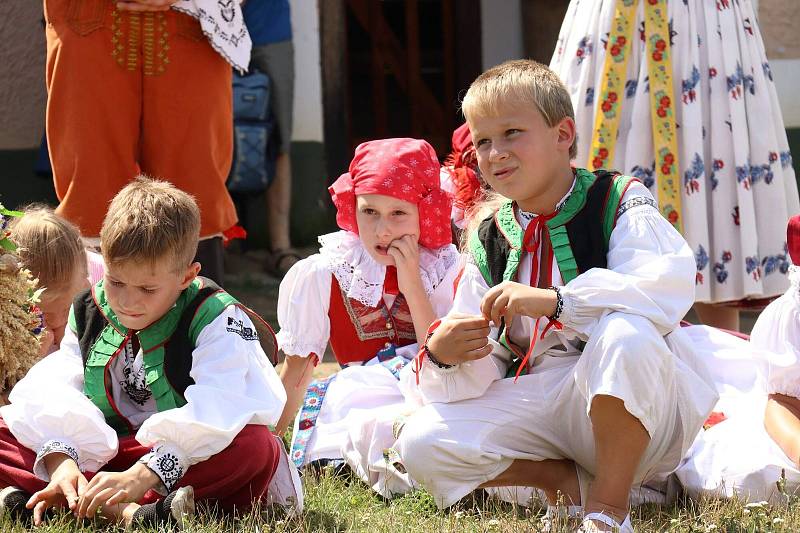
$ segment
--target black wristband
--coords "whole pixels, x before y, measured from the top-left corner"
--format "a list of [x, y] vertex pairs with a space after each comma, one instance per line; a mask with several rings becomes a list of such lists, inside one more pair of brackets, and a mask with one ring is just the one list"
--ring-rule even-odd
[[552, 321], [557, 321], [562, 313], [563, 309], [564, 302], [559, 287], [551, 286], [547, 290], [553, 290], [556, 294], [557, 299], [556, 308], [553, 314], [546, 318]]
[[427, 344], [423, 345], [423, 349], [426, 355], [430, 362], [436, 366], [441, 369], [447, 369], [451, 368], [456, 365], [447, 364], [440, 362], [433, 354], [429, 349]]

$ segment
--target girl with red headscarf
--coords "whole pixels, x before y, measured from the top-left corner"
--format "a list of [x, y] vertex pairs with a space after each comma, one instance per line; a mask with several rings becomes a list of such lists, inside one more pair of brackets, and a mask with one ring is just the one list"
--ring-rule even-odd
[[[416, 355], [417, 343], [424, 341], [429, 325], [450, 309], [460, 256], [451, 242], [450, 220], [451, 198], [439, 185], [440, 166], [433, 148], [426, 141], [411, 139], [386, 139], [366, 142], [357, 147], [349, 169], [329, 189], [337, 211], [337, 222], [341, 231], [319, 237], [320, 252], [294, 265], [281, 283], [278, 302], [279, 346], [287, 358], [280, 373], [289, 398], [276, 430], [283, 432], [302, 403], [300, 414], [296, 417], [291, 456], [298, 467], [315, 462], [348, 462], [355, 472], [378, 492], [387, 496], [408, 490], [413, 483], [391, 464], [392, 426], [397, 416], [413, 408], [413, 399], [406, 400], [401, 382], [411, 371], [405, 364]], [[311, 382], [312, 370], [329, 345], [342, 370], [328, 378]]]

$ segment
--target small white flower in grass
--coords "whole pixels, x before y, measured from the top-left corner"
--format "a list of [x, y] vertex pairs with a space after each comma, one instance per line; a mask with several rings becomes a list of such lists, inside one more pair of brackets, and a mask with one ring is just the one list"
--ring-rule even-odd
[[784, 519], [783, 519], [779, 517], [775, 517], [772, 521], [773, 524], [779, 524], [784, 522]]
[[488, 524], [489, 528], [497, 527], [500, 525], [500, 521], [497, 519], [492, 519], [488, 521]]
[[463, 511], [457, 511], [454, 516], [455, 516], [456, 519], [460, 519], [464, 517], [465, 516], [465, 512]]
[[754, 502], [746, 504], [745, 507], [747, 509], [761, 508], [767, 506], [769, 502], [763, 501], [759, 501], [761, 502]]
[[671, 519], [670, 520], [670, 524], [678, 524], [679, 522], [679, 520], [675, 518]]
[[711, 524], [707, 526], [705, 531], [708, 532], [712, 531], [717, 529], [718, 526], [715, 524]]
[[750, 510], [746, 508], [743, 510], [743, 514], [745, 515], [749, 515], [750, 514]]

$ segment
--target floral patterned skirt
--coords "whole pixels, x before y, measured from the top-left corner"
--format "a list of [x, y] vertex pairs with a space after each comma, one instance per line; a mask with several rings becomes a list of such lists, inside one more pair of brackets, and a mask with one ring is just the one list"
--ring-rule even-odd
[[[796, 180], [772, 75], [751, 0], [668, 0], [670, 61], [674, 101], [665, 103], [673, 109], [677, 138], [682, 230], [695, 254], [697, 301], [715, 303], [776, 296], [786, 290], [789, 261], [786, 244], [786, 221], [800, 210]], [[578, 134], [578, 166], [590, 166], [592, 140], [598, 106], [604, 121], [619, 118], [619, 129], [608, 166], [641, 179], [657, 197], [658, 181], [651, 117], [663, 115], [663, 97], [655, 107], [649, 95], [648, 61], [654, 60], [646, 44], [644, 1], [636, 1], [635, 19], [629, 21], [630, 34], [623, 94], [601, 95], [602, 76], [607, 50], [611, 61], [621, 50], [617, 45], [607, 47], [616, 5], [637, 0], [571, 0], [550, 66], [567, 85], [575, 109]]]

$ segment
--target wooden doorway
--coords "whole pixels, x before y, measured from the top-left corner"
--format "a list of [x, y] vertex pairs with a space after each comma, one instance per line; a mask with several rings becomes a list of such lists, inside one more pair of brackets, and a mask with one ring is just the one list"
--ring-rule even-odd
[[370, 139], [390, 137], [413, 137], [427, 139], [442, 157], [449, 152], [451, 132], [463, 121], [459, 109], [459, 97], [481, 70], [480, 0], [319, 0], [324, 123], [327, 165], [330, 179], [345, 171], [356, 145]]

